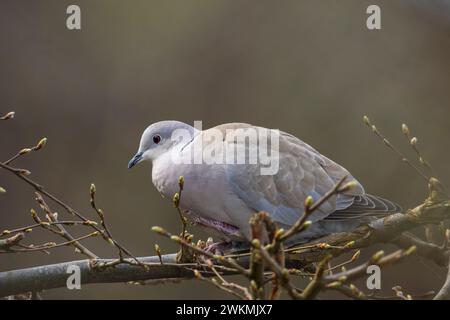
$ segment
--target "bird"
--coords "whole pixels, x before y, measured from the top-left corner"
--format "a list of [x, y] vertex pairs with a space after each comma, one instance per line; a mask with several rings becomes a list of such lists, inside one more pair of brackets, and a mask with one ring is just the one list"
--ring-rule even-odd
[[[192, 222], [204, 228], [208, 233], [221, 239], [223, 244], [251, 242], [250, 219], [255, 213], [265, 211], [280, 228], [291, 228], [304, 213], [306, 200], [309, 195], [316, 202], [335, 186], [341, 180], [345, 183], [352, 181], [352, 188], [329, 198], [307, 218], [313, 223], [294, 238], [295, 244], [306, 243], [318, 238], [338, 232], [348, 232], [363, 224], [384, 216], [401, 211], [401, 207], [396, 203], [383, 198], [366, 193], [361, 183], [356, 180], [347, 169], [326, 157], [309, 145], [293, 135], [280, 130], [270, 129], [245, 123], [227, 123], [203, 130], [182, 122], [171, 120], [154, 122], [146, 128], [142, 134], [137, 152], [128, 163], [128, 169], [142, 162], [151, 162], [152, 181], [157, 190], [164, 196], [170, 199], [179, 191], [179, 179], [182, 175], [185, 184], [179, 206]], [[248, 139], [236, 139], [236, 132], [247, 134], [253, 132], [266, 134], [262, 137], [274, 136], [277, 140], [267, 143], [267, 148], [277, 157], [278, 165], [277, 170], [268, 174], [261, 174], [265, 164], [261, 161], [251, 162], [249, 154], [264, 144]], [[228, 150], [238, 150], [245, 153], [244, 161], [216, 161], [227, 159]], [[207, 154], [211, 155], [212, 159], [201, 159]]]

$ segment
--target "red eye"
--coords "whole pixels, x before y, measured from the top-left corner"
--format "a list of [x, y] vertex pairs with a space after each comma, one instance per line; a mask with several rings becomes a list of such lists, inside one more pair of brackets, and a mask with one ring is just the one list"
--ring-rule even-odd
[[159, 135], [154, 135], [153, 137], [153, 141], [155, 144], [159, 144], [161, 141], [161, 136]]

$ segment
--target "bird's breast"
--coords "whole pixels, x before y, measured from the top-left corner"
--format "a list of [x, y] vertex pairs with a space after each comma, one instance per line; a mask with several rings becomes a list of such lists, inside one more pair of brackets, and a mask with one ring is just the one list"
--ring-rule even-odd
[[224, 167], [220, 165], [192, 164], [175, 164], [163, 159], [159, 159], [153, 163], [152, 174], [152, 180], [157, 190], [163, 194], [167, 199], [172, 199], [174, 194], [179, 191], [179, 185], [178, 183], [180, 175], [184, 177], [184, 185], [180, 201], [180, 205], [183, 209], [191, 211], [193, 215], [230, 224], [235, 225], [229, 211], [235, 211], [235, 207], [233, 201], [241, 201], [234, 196], [231, 191], [225, 173]]

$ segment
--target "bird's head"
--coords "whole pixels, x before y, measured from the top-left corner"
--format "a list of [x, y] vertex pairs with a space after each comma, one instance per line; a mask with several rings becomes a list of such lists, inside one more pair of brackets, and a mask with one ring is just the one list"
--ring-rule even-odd
[[161, 121], [152, 124], [146, 128], [142, 135], [138, 151], [128, 163], [128, 168], [131, 168], [140, 162], [149, 160], [153, 161], [161, 155], [171, 150], [176, 145], [180, 144], [187, 139], [191, 139], [196, 130], [195, 128], [185, 123], [177, 121]]

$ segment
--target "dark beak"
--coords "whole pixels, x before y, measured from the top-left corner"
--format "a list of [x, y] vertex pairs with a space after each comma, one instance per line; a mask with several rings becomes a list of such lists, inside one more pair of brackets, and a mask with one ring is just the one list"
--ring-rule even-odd
[[129, 161], [128, 165], [128, 169], [130, 169], [134, 166], [141, 161], [143, 153], [142, 152], [139, 152]]

